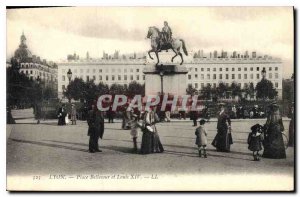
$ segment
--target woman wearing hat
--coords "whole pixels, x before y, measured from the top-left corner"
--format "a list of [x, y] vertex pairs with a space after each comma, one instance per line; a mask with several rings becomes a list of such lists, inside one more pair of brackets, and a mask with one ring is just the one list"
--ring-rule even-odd
[[294, 118], [295, 118], [294, 115], [294, 103], [293, 101], [291, 108], [290, 106], [289, 118], [291, 118], [291, 120], [289, 126], [289, 138], [288, 145], [289, 147], [293, 147], [294, 145], [294, 139], [295, 141], [294, 132], [294, 123], [295, 125]]
[[149, 110], [145, 112], [144, 119], [144, 126], [142, 140], [141, 149], [141, 153], [143, 154], [147, 154], [155, 152], [159, 153], [164, 151], [164, 149], [161, 143], [155, 124], [157, 123], [155, 122], [159, 122], [159, 119], [156, 113], [155, 114], [155, 109], [147, 109]]
[[267, 120], [265, 126], [264, 147], [263, 157], [268, 158], [276, 158], [274, 159], [286, 158], [285, 148], [282, 133], [284, 130], [283, 121], [282, 123], [282, 118], [279, 111], [279, 107], [276, 103], [272, 103], [270, 106], [270, 111], [268, 114]]
[[225, 108], [224, 105], [226, 104], [221, 103], [220, 105], [219, 103], [220, 109], [220, 111], [218, 115], [217, 129], [217, 133], [212, 143], [213, 146], [216, 147], [217, 151], [224, 152], [229, 152], [230, 150], [230, 145], [234, 143], [233, 142], [231, 134], [231, 121], [229, 115], [225, 112]]

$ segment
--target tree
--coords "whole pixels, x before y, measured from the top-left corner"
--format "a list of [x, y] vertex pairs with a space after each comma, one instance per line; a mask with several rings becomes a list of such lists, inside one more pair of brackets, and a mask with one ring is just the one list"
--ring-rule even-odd
[[216, 94], [217, 94], [219, 98], [224, 98], [226, 96], [226, 92], [228, 89], [228, 87], [223, 83], [219, 83], [218, 87], [216, 89]]
[[109, 94], [109, 86], [108, 85], [103, 83], [104, 82], [100, 82], [97, 87], [97, 91], [98, 95], [99, 96], [107, 94]]
[[134, 95], [142, 95], [142, 98], [145, 94], [145, 86], [144, 84], [142, 85], [139, 83], [135, 81], [133, 81], [129, 83], [128, 90], [127, 92], [128, 96], [132, 97], [133, 99]]
[[43, 99], [48, 100], [52, 98], [57, 98], [57, 93], [54, 89], [49, 87], [45, 87], [44, 90], [43, 95]]
[[241, 87], [237, 84], [233, 82], [231, 85], [230, 89], [232, 92], [232, 96], [236, 96], [241, 97]]
[[207, 99], [207, 100], [211, 99], [212, 93], [212, 91], [211, 84], [208, 84], [208, 85], [204, 87], [201, 91], [201, 96], [203, 99]]
[[92, 103], [97, 100], [99, 93], [98, 88], [95, 84], [93, 80], [92, 80], [85, 82], [85, 88], [83, 92], [85, 101], [89, 104]]
[[189, 95], [194, 95], [197, 91], [197, 89], [193, 88], [191, 84], [189, 84], [187, 90], [186, 88], [186, 93]]
[[266, 79], [262, 79], [261, 81], [257, 83], [255, 90], [256, 90], [256, 94], [257, 98], [264, 99], [268, 98], [270, 99], [274, 99], [277, 95], [278, 93], [273, 86], [273, 83], [270, 81]]
[[66, 92], [65, 90], [64, 94], [69, 100], [71, 99], [78, 100], [84, 100], [86, 95], [85, 92], [86, 88], [86, 84], [85, 83], [82, 79], [78, 78], [76, 78], [72, 81], [70, 81], [69, 85], [67, 87]]
[[109, 93], [112, 95], [117, 95], [117, 94], [119, 95], [126, 94], [127, 90], [127, 89], [124, 85], [116, 84], [112, 84], [109, 90]]
[[42, 87], [34, 81], [28, 78], [25, 74], [21, 73], [19, 73], [18, 66], [17, 68], [15, 65], [11, 65], [13, 66], [6, 69], [7, 91], [7, 106], [28, 107], [33, 105], [42, 100]]

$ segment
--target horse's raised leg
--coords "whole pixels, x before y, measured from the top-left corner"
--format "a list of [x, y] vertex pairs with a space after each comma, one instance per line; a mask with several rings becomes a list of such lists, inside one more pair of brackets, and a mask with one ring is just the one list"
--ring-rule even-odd
[[157, 66], [159, 62], [159, 58], [158, 53], [156, 50], [155, 52], [157, 59], [157, 64], [156, 64]]
[[148, 51], [148, 54], [151, 60], [152, 59], [153, 61], [152, 55], [151, 57], [150, 52], [154, 52], [152, 48], [151, 50]]
[[172, 58], [171, 61], [172, 63], [173, 61], [173, 60], [178, 54], [173, 48], [172, 49], [175, 54]]
[[178, 54], [179, 54], [181, 58], [181, 62], [180, 65], [184, 64], [183, 63], [183, 57], [181, 52], [178, 52]]

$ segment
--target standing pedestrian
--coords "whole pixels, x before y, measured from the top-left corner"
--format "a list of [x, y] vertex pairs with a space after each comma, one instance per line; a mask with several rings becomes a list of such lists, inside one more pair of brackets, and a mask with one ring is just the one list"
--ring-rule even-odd
[[271, 104], [269, 108], [270, 110], [268, 114], [267, 119], [265, 126], [265, 130], [266, 130], [264, 138], [264, 144], [263, 142], [264, 148], [263, 157], [268, 158], [272, 158], [277, 159], [286, 158], [285, 148], [283, 140], [282, 132], [284, 131], [284, 127], [283, 125], [282, 118], [279, 111], [279, 107], [276, 102], [275, 102]]
[[148, 109], [148, 111], [145, 111], [143, 119], [143, 126], [142, 133], [143, 131], [141, 146], [141, 154], [148, 154], [153, 153], [153, 131], [154, 131], [152, 127], [151, 126], [152, 119], [153, 117], [151, 111], [151, 109]]
[[233, 142], [231, 132], [231, 121], [229, 116], [225, 110], [225, 104], [221, 103], [220, 105], [219, 103], [220, 109], [220, 111], [218, 115], [217, 129], [217, 133], [212, 143], [213, 146], [216, 147], [217, 151], [224, 152], [230, 152], [230, 145], [234, 143]]
[[103, 152], [99, 149], [99, 145], [98, 142], [100, 137], [102, 139], [104, 132], [104, 117], [103, 112], [99, 111], [95, 106], [93, 103], [91, 109], [88, 113], [88, 117], [87, 120], [89, 128], [88, 129], [88, 136], [90, 137], [89, 142], [89, 152], [92, 153], [99, 152]]
[[295, 118], [294, 111], [294, 102], [293, 102], [291, 107], [290, 110], [289, 114], [289, 118], [291, 118], [289, 125], [289, 136], [288, 145], [289, 147], [293, 147], [294, 145], [294, 141], [295, 139], [294, 134], [295, 136], [294, 131], [294, 123], [295, 125], [294, 118]]
[[143, 154], [147, 154], [155, 152], [159, 153], [164, 151], [163, 145], [161, 143], [156, 126], [155, 125], [159, 120], [159, 118], [157, 114], [151, 109], [147, 109], [149, 110], [145, 112], [144, 119], [144, 125], [141, 148], [141, 153]]
[[259, 156], [259, 151], [263, 150], [262, 149], [263, 135], [262, 136], [263, 131], [263, 127], [261, 125], [257, 124], [251, 127], [251, 131], [248, 136], [247, 142], [249, 146], [248, 147], [249, 150], [252, 151], [253, 151], [253, 155], [254, 161], [258, 161], [260, 160]]
[[130, 133], [132, 137], [133, 141], [133, 152], [137, 153], [136, 152], [138, 151], [137, 146], [138, 130], [139, 127], [138, 122], [138, 116], [135, 114], [133, 114], [132, 117], [132, 119], [130, 123], [131, 128], [131, 132]]
[[157, 114], [157, 107], [154, 107], [153, 113], [154, 115], [154, 120], [152, 124], [152, 127], [154, 131], [153, 136], [153, 149], [155, 153], [160, 153], [164, 152], [164, 149], [162, 144], [161, 143], [157, 128], [155, 125], [160, 120]]
[[66, 105], [62, 104], [58, 111], [58, 125], [65, 125], [66, 124], [65, 119], [66, 115], [65, 106]]
[[72, 104], [71, 107], [71, 119], [72, 125], [76, 125], [76, 121], [77, 119], [76, 114], [77, 116], [76, 108], [74, 104]]
[[113, 109], [112, 111], [112, 106], [110, 106], [108, 112], [107, 110], [108, 123], [114, 123], [114, 114], [115, 116]]
[[190, 113], [190, 119], [193, 120], [193, 126], [197, 126], [198, 112], [196, 110], [192, 110]]
[[171, 111], [172, 105], [171, 104], [167, 104], [166, 106], [165, 113], [165, 120], [166, 122], [170, 122], [171, 119], [170, 118]]
[[234, 104], [232, 108], [233, 115], [233, 119], [236, 119], [237, 117], [237, 110]]
[[[199, 157], [202, 157], [202, 154], [206, 159], [207, 155], [206, 151], [207, 141], [207, 133], [205, 127], [204, 128], [205, 120], [203, 119], [201, 119], [199, 123], [200, 123], [200, 126], [196, 129], [195, 133], [196, 137], [196, 141], [195, 144], [198, 145]], [[203, 155], [202, 153], [203, 150]]]

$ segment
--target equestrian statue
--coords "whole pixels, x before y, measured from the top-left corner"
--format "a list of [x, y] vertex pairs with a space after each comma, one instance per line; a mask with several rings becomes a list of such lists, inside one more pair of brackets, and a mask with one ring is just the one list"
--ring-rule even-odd
[[166, 50], [167, 53], [170, 48], [175, 54], [171, 60], [173, 63], [174, 58], [179, 55], [181, 57], [181, 61], [180, 65], [184, 64], [183, 63], [183, 58], [182, 54], [180, 51], [181, 47], [182, 48], [185, 55], [188, 56], [184, 40], [180, 39], [172, 38], [172, 32], [170, 27], [169, 27], [167, 22], [165, 21], [161, 33], [158, 28], [154, 26], [149, 27], [147, 38], [151, 38], [151, 47], [152, 49], [148, 51], [148, 54], [151, 59], [153, 59], [151, 55], [149, 53], [154, 52], [157, 58], [157, 66], [159, 62], [159, 58], [158, 53], [162, 51], [162, 50]]

